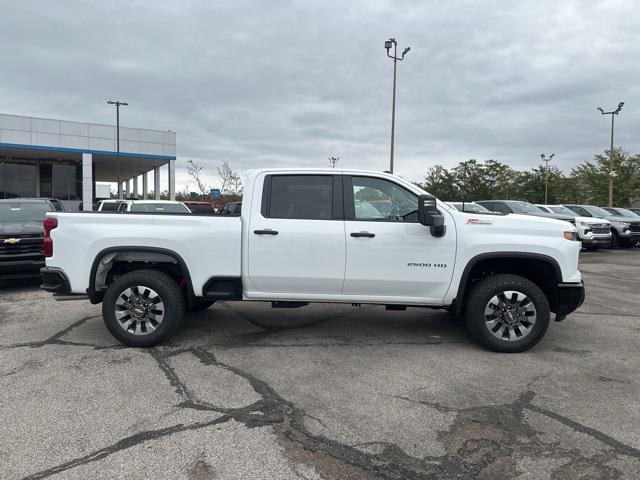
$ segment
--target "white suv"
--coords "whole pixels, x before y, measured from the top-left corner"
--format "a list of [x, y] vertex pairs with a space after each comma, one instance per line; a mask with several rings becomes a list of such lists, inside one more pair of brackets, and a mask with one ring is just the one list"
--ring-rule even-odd
[[188, 214], [192, 213], [190, 209], [181, 202], [164, 200], [124, 200], [118, 207], [118, 212], [123, 213], [179, 213]]
[[609, 247], [612, 241], [611, 224], [608, 220], [590, 217], [577, 216], [575, 212], [565, 206], [559, 205], [535, 205], [550, 213], [555, 213], [575, 216], [575, 225], [578, 231], [578, 238], [586, 249], [591, 250], [595, 250], [602, 246]]

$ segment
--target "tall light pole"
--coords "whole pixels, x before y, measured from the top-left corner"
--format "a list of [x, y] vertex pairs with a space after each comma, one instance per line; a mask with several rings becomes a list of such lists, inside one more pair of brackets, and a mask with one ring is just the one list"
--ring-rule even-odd
[[340, 157], [335, 157], [331, 156], [333, 157], [328, 157], [329, 162], [331, 163], [333, 169], [334, 168], [335, 170], [335, 165], [337, 161], [338, 161]]
[[[394, 144], [395, 122], [396, 89], [396, 78], [397, 62], [403, 60], [406, 54], [410, 51], [410, 47], [405, 48], [400, 57], [397, 56], [397, 43], [395, 38], [391, 38], [385, 42], [385, 47], [388, 57], [393, 59], [394, 66], [393, 71], [393, 89], [392, 112], [391, 138], [390, 157], [390, 166], [389, 173], [393, 174], [394, 166]], [[391, 48], [395, 49], [393, 55], [389, 54]]]
[[614, 168], [614, 121], [615, 115], [618, 115], [624, 105], [624, 102], [619, 102], [618, 107], [614, 110], [609, 112], [605, 112], [602, 107], [596, 107], [601, 113], [603, 115], [611, 115], [611, 125], [610, 148], [610, 163], [608, 179], [608, 185], [609, 189], [608, 194], [608, 206], [611, 207], [613, 206], [613, 179], [615, 175]]
[[117, 150], [117, 157], [116, 162], [118, 189], [118, 197], [121, 201], [123, 198], [123, 191], [121, 183], [120, 172], [120, 160], [119, 158], [120, 154], [119, 131], [119, 110], [120, 106], [128, 106], [128, 103], [123, 101], [115, 101], [109, 100], [106, 104], [115, 105], [116, 107], [116, 128], [117, 144], [116, 142]]
[[549, 163], [552, 159], [554, 157], [555, 153], [552, 154], [547, 158], [544, 153], [540, 155], [542, 160], [546, 164], [545, 171], [545, 189], [544, 204], [547, 205], [548, 203], [548, 181], [549, 167]]

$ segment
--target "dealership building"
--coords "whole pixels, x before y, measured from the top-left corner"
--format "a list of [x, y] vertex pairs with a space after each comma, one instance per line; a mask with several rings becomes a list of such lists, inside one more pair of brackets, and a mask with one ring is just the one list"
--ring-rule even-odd
[[[137, 128], [119, 127], [120, 153], [117, 153], [117, 134], [115, 126], [109, 125], [0, 114], [0, 199], [22, 197], [43, 197], [60, 199], [72, 211], [82, 202], [85, 210], [89, 210], [96, 195], [96, 182], [117, 183], [120, 197], [133, 198], [148, 198], [149, 191], [153, 190], [155, 198], [160, 198], [160, 176], [167, 175], [168, 190], [170, 199], [175, 199], [176, 132]], [[148, 181], [153, 171], [153, 185]]]

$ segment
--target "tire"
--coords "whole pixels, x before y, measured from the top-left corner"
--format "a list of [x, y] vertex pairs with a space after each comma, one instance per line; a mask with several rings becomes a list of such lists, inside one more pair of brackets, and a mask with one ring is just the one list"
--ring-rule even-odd
[[204, 310], [208, 308], [214, 304], [216, 300], [207, 300], [200, 298], [194, 298], [192, 304], [187, 306], [186, 308], [188, 312], [195, 312]]
[[485, 347], [496, 352], [516, 353], [530, 349], [540, 341], [547, 331], [550, 320], [550, 308], [546, 296], [538, 286], [526, 278], [511, 274], [496, 274], [483, 279], [474, 286], [465, 302], [465, 321], [470, 334]]
[[612, 229], [612, 235], [610, 247], [611, 248], [613, 249], [618, 247], [620, 243], [619, 237], [616, 231]]
[[177, 283], [166, 274], [151, 270], [138, 270], [123, 275], [113, 282], [107, 290], [103, 299], [102, 308], [105, 325], [112, 335], [122, 343], [132, 347], [151, 347], [160, 343], [172, 335], [183, 319], [185, 307], [184, 297]]

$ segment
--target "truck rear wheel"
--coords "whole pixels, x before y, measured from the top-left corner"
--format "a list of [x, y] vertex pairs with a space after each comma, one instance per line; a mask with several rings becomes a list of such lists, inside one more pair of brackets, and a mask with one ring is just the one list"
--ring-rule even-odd
[[183, 319], [185, 307], [183, 294], [175, 281], [167, 275], [161, 272], [150, 270], [138, 270], [123, 275], [113, 282], [108, 288], [103, 299], [102, 307], [104, 320], [107, 328], [114, 337], [124, 344], [133, 347], [151, 347], [163, 341], [173, 333]]
[[468, 329], [472, 336], [488, 349], [500, 352], [520, 352], [530, 349], [540, 341], [547, 331], [550, 319], [550, 310], [547, 298], [538, 286], [526, 278], [510, 274], [496, 274], [483, 279], [474, 286], [469, 295], [465, 304], [465, 318]]

